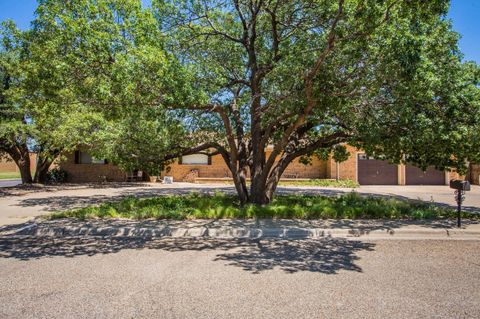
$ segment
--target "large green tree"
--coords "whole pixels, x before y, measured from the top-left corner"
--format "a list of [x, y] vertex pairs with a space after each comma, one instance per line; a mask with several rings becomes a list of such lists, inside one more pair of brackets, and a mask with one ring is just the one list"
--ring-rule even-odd
[[[479, 110], [478, 67], [472, 63], [462, 64], [457, 44], [458, 38], [445, 17], [449, 3], [445, 0], [336, 0], [297, 1], [275, 0], [152, 0], [152, 10], [143, 8], [139, 0], [41, 0], [34, 25], [36, 38], [45, 50], [39, 50], [39, 70], [53, 76], [53, 85], [38, 85], [45, 104], [62, 110], [61, 105], [77, 105], [79, 114], [90, 112], [101, 114], [102, 120], [95, 131], [99, 133], [99, 140], [90, 144], [124, 167], [146, 168], [152, 172], [161, 169], [164, 163], [177, 157], [198, 152], [222, 155], [231, 172], [241, 202], [264, 204], [271, 200], [283, 171], [296, 158], [333, 154], [339, 160], [345, 158], [344, 142], [364, 148], [370, 154], [396, 162], [407, 161], [423, 167], [430, 165], [465, 169], [465, 162], [479, 160]], [[272, 152], [267, 156], [264, 149], [272, 146]]]
[[[407, 161], [423, 167], [434, 165], [440, 168], [453, 167], [463, 169], [466, 161], [478, 150], [478, 116], [478, 73], [474, 65], [462, 65], [457, 45], [458, 35], [451, 30], [450, 23], [445, 17], [449, 4], [446, 0], [421, 1], [417, 0], [319, 0], [315, 1], [255, 0], [228, 0], [177, 1], [159, 0], [152, 3], [162, 31], [170, 37], [167, 46], [195, 77], [195, 84], [209, 99], [179, 104], [163, 104], [166, 108], [181, 109], [193, 132], [209, 132], [198, 146], [215, 150], [222, 155], [231, 171], [241, 201], [263, 204], [271, 200], [282, 173], [295, 158], [334, 151], [343, 152], [342, 143], [349, 143], [362, 147], [375, 156], [385, 157], [395, 162]], [[265, 150], [269, 144], [274, 148], [267, 158]], [[251, 177], [250, 188], [246, 182], [247, 176]]]

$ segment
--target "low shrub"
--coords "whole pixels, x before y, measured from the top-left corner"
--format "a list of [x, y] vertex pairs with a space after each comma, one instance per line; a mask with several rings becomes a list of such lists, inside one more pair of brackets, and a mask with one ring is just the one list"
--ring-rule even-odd
[[60, 168], [54, 168], [50, 170], [49, 170], [47, 174], [47, 183], [50, 184], [54, 184], [65, 183], [67, 180], [67, 172], [64, 170]]
[[[183, 196], [164, 196], [146, 199], [126, 198], [120, 201], [66, 211], [52, 214], [49, 218], [58, 218], [71, 217], [83, 219], [93, 218], [168, 219], [182, 220], [187, 219], [212, 219], [235, 218], [245, 219], [254, 218], [301, 219], [426, 219], [456, 217], [454, 211], [437, 206], [433, 203], [428, 203], [416, 201], [408, 201], [392, 198], [359, 196], [355, 191], [344, 195], [335, 197], [303, 195], [276, 196], [270, 204], [262, 206], [256, 205], [248, 205], [241, 207], [238, 199], [234, 196], [219, 193], [212, 196], [194, 194]], [[477, 218], [477, 215], [464, 213], [465, 217]]]

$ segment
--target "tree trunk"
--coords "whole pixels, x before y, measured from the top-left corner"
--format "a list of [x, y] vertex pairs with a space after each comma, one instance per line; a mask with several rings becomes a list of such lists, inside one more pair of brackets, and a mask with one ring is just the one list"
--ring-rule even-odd
[[37, 159], [37, 164], [35, 174], [33, 179], [35, 183], [40, 183], [45, 184], [47, 181], [47, 177], [49, 168], [52, 163], [52, 161], [48, 159], [40, 159], [40, 156], [38, 161]]
[[252, 176], [252, 183], [250, 189], [250, 202], [254, 204], [260, 205], [264, 205], [268, 204], [271, 200], [272, 199], [267, 196], [267, 186], [260, 176], [257, 176], [256, 178]]
[[27, 155], [26, 159], [22, 159], [16, 163], [19, 168], [20, 173], [22, 182], [22, 184], [31, 184], [32, 182], [32, 177], [30, 167], [30, 160], [28, 156]]
[[[254, 179], [252, 177], [251, 194], [251, 202], [257, 204], [261, 205], [265, 205], [271, 202], [277, 187], [280, 179], [287, 166], [295, 159], [295, 156], [290, 155], [281, 158], [272, 168], [268, 167], [269, 171], [268, 174], [262, 174]], [[255, 183], [252, 181], [255, 180]]]
[[279, 178], [272, 176], [267, 181], [262, 183], [258, 178], [256, 183], [251, 185], [250, 203], [260, 205], [264, 205], [269, 204], [272, 200], [279, 181]]
[[37, 163], [36, 170], [34, 178], [34, 182], [36, 183], [40, 183], [45, 184], [47, 181], [48, 172], [50, 167], [55, 159], [60, 155], [60, 151], [58, 150], [52, 150], [54, 151], [50, 151], [47, 153], [41, 153], [39, 152], [37, 156]]
[[12, 147], [6, 151], [14, 161], [19, 169], [20, 174], [21, 176], [22, 184], [32, 184], [32, 177], [31, 172], [29, 152], [27, 147], [25, 143], [25, 145], [21, 145]]
[[234, 163], [227, 163], [230, 170], [239, 199], [242, 206], [246, 204], [247, 203], [249, 199], [248, 190], [246, 186], [246, 182], [245, 169], [241, 167], [238, 171], [236, 168], [236, 164], [235, 166]]
[[241, 204], [242, 206], [246, 204], [249, 200], [248, 192], [246, 186], [245, 180], [240, 179], [239, 176], [237, 176], [233, 178], [235, 187]]

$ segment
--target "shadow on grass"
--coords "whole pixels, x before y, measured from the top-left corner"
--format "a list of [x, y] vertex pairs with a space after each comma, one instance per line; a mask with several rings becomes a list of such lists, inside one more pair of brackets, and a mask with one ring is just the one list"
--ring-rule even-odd
[[194, 188], [185, 187], [183, 188], [151, 188], [153, 189], [143, 188], [123, 191], [118, 195], [104, 195], [82, 196], [75, 195], [65, 196], [58, 196], [50, 195], [40, 198], [28, 198], [20, 200], [17, 205], [21, 207], [30, 207], [43, 206], [42, 210], [52, 212], [93, 205], [97, 205], [108, 202], [114, 202], [119, 201], [127, 197], [144, 198], [149, 198], [158, 196], [179, 195], [187, 195], [192, 193], [209, 194], [213, 195], [215, 192], [219, 191], [230, 194], [234, 194], [234, 188]]
[[13, 258], [23, 260], [28, 260], [46, 257], [66, 257], [89, 256], [116, 253], [125, 249], [152, 249], [172, 252], [191, 251], [217, 251], [214, 261], [223, 262], [229, 266], [239, 267], [248, 272], [256, 273], [277, 268], [289, 273], [293, 273], [301, 271], [318, 272], [329, 274], [335, 274], [342, 270], [361, 272], [363, 270], [355, 263], [359, 258], [356, 254], [361, 251], [373, 251], [375, 244], [341, 239], [326, 238], [319, 240], [228, 240], [206, 239], [170, 239], [119, 238], [77, 237], [10, 237], [0, 237], [0, 258]]

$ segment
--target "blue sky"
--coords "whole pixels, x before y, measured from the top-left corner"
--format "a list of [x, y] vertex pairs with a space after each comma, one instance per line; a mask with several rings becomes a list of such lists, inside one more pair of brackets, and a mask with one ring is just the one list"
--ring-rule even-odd
[[[480, 0], [451, 0], [451, 6], [449, 16], [453, 22], [453, 28], [462, 35], [459, 45], [461, 50], [465, 56], [465, 60], [473, 60], [480, 64]], [[0, 0], [0, 22], [8, 18], [15, 21], [20, 28], [27, 28], [33, 16], [33, 13], [36, 7], [36, 0]], [[148, 0], [141, 0], [147, 3]]]

